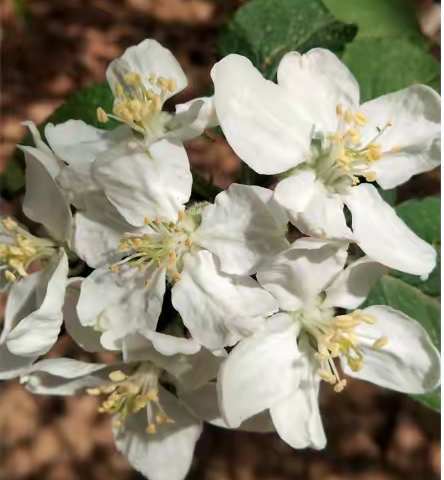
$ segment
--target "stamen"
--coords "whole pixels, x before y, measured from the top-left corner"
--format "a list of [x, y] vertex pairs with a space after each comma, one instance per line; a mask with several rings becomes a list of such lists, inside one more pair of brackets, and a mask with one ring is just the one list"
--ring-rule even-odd
[[127, 375], [121, 371], [119, 370], [118, 370], [111, 372], [109, 375], [110, 380], [111, 380], [114, 382], [120, 382], [126, 379], [127, 377]]
[[367, 117], [361, 112], [356, 112], [354, 116], [354, 119], [357, 124], [361, 126], [364, 126], [367, 122]]
[[382, 336], [373, 343], [372, 348], [376, 350], [378, 350], [382, 348], [387, 345], [388, 341], [388, 339], [386, 335]]
[[398, 152], [402, 149], [398, 146], [393, 146], [391, 149], [392, 152]]
[[104, 110], [103, 108], [99, 107], [97, 109], [97, 117], [99, 122], [104, 123], [108, 122], [108, 116]]
[[343, 113], [343, 108], [341, 103], [340, 103], [336, 105], [336, 114], [338, 117], [342, 117]]

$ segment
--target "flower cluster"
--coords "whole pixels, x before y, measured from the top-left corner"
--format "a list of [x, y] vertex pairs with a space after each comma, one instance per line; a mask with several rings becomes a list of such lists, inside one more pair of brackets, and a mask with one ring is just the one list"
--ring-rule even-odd
[[[153, 480], [182, 480], [187, 473], [204, 420], [226, 428], [273, 431], [294, 448], [324, 448], [326, 441], [317, 400], [321, 380], [339, 393], [347, 386], [345, 375], [403, 392], [421, 394], [439, 385], [440, 355], [418, 322], [389, 307], [377, 305], [358, 309], [377, 280], [392, 268], [426, 278], [436, 264], [436, 251], [411, 231], [381, 197], [373, 181], [386, 190], [440, 164], [440, 97], [426, 85], [416, 85], [359, 105], [359, 88], [353, 76], [334, 54], [323, 49], [285, 55], [278, 68], [277, 84], [264, 79], [245, 57], [230, 54], [213, 67], [214, 96], [178, 105], [174, 114], [164, 110], [164, 102], [187, 86], [187, 78], [173, 55], [154, 40], [146, 40], [109, 64], [106, 77], [114, 95], [113, 112], [97, 109], [99, 122], [119, 121], [115, 130], [97, 129], [77, 119], [45, 127], [46, 144], [33, 123], [27, 122], [36, 147], [22, 146], [26, 163], [26, 193], [22, 209], [29, 219], [42, 225], [45, 238], [37, 237], [11, 218], [3, 217], [0, 226], [1, 285], [9, 291], [0, 343], [0, 379], [18, 377], [32, 393], [63, 395], [82, 393], [100, 397], [99, 411], [111, 415], [116, 444], [135, 468]], [[190, 201], [193, 179], [183, 141], [197, 137], [217, 125], [241, 160], [258, 174], [277, 176], [275, 190], [256, 185], [233, 184], [210, 202]], [[55, 343], [62, 328], [87, 352], [115, 351], [116, 364], [91, 364], [67, 358], [40, 359]], [[87, 277], [71, 276], [68, 259], [71, 250], [91, 268]], [[366, 255], [359, 258], [347, 255], [350, 244], [357, 244]], [[294, 226], [306, 236], [290, 242], [289, 228]], [[344, 206], [351, 212], [351, 222], [346, 219]]]

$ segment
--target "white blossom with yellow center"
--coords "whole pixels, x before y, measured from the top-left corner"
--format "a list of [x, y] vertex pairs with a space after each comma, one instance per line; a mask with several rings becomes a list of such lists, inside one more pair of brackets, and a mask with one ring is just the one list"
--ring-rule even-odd
[[[215, 107], [220, 124], [229, 143], [239, 157], [259, 174], [283, 174], [275, 190], [275, 200], [288, 211], [291, 221], [303, 232], [319, 238], [347, 239], [358, 243], [364, 252], [387, 266], [413, 274], [427, 276], [436, 264], [436, 251], [406, 227], [389, 205], [385, 203], [374, 186], [367, 182], [377, 181], [383, 189], [392, 188], [405, 182], [413, 175], [432, 169], [440, 164], [440, 96], [426, 85], [415, 85], [359, 105], [359, 86], [348, 68], [330, 51], [316, 48], [303, 55], [293, 52], [286, 54], [279, 65], [276, 84], [264, 79], [247, 58], [237, 55], [229, 55], [215, 65], [211, 73], [215, 88]], [[352, 212], [352, 230], [345, 224], [344, 205]]]
[[[275, 427], [281, 438], [295, 448], [324, 448], [326, 441], [318, 406], [318, 393], [321, 379], [330, 384], [338, 394], [346, 387], [346, 380], [340, 372], [338, 359], [345, 374], [402, 392], [418, 394], [433, 390], [440, 382], [440, 356], [421, 325], [402, 313], [386, 306], [373, 306], [357, 310], [374, 284], [388, 269], [367, 256], [353, 263], [343, 270], [347, 256], [345, 243], [305, 238], [293, 243], [291, 247], [264, 264], [257, 273], [258, 282], [277, 299], [281, 312], [268, 319], [266, 327], [237, 345], [221, 368], [219, 376], [221, 411], [229, 427], [236, 427], [247, 418], [269, 409]], [[351, 313], [336, 315], [334, 307], [348, 309]]]
[[165, 357], [152, 350], [148, 341], [134, 337], [126, 343], [125, 361], [111, 365], [93, 364], [65, 358], [43, 360], [33, 365], [21, 376], [21, 381], [32, 393], [48, 395], [70, 395], [87, 394], [98, 398], [98, 411], [112, 416], [113, 432], [117, 449], [126, 456], [133, 467], [151, 480], [183, 480], [190, 466], [196, 442], [202, 430], [202, 421], [200, 417], [205, 417], [206, 410], [201, 413], [194, 403], [189, 405], [187, 399], [204, 395], [211, 409], [217, 402], [217, 395], [209, 399], [206, 386], [217, 373], [221, 360], [210, 353], [201, 351], [195, 355]]
[[[197, 204], [180, 213], [176, 222], [146, 218], [146, 230], [142, 233], [126, 235], [118, 248], [123, 258], [107, 268], [97, 268], [82, 284], [77, 310], [81, 324], [103, 331], [101, 341], [105, 348], [119, 349], [123, 338], [130, 333], [139, 332], [149, 338], [161, 353], [192, 352], [201, 345], [216, 351], [227, 345], [232, 345], [262, 325], [266, 316], [277, 311], [277, 304], [271, 295], [264, 291], [251, 276], [262, 262], [289, 245], [286, 239], [287, 215], [273, 200], [271, 191], [260, 187], [234, 184], [217, 196], [214, 204]], [[179, 313], [193, 340], [182, 338], [178, 339], [156, 332], [157, 325], [167, 285], [171, 286], [172, 305]]]
[[113, 112], [106, 112], [101, 106], [97, 110], [98, 121], [105, 123], [112, 118], [124, 123], [143, 136], [144, 144], [148, 145], [163, 138], [174, 138], [182, 140], [198, 137], [206, 127], [217, 125], [214, 109], [211, 98], [200, 98], [178, 106], [175, 116], [163, 110], [163, 105], [165, 101], [187, 87], [187, 79], [181, 67], [170, 51], [154, 40], [149, 39], [127, 49], [122, 56], [111, 62], [106, 73], [107, 79], [115, 97]]

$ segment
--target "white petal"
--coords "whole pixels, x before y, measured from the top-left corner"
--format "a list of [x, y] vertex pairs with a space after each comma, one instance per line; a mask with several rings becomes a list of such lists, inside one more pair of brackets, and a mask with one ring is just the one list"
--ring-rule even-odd
[[277, 309], [277, 303], [268, 292], [262, 289], [256, 281], [249, 277], [232, 276], [222, 273], [216, 263], [216, 259], [210, 252], [203, 250], [194, 255], [186, 255], [184, 262], [184, 268], [181, 274], [181, 278], [174, 286], [172, 290], [172, 302], [174, 307], [180, 314], [186, 327], [190, 330], [192, 336], [195, 340], [211, 350], [216, 350], [228, 345], [232, 345], [237, 342], [240, 337], [250, 334], [262, 325], [264, 321], [264, 316], [274, 313]]
[[91, 219], [83, 213], [77, 212], [74, 217], [73, 239], [70, 245], [71, 249], [92, 268], [96, 268], [114, 263], [121, 257], [121, 253], [118, 248], [122, 238], [123, 231], [97, 222]]
[[183, 338], [170, 335], [149, 330], [142, 330], [139, 332], [152, 342], [154, 348], [163, 355], [171, 356], [179, 353], [191, 355], [200, 350], [201, 346], [191, 338]]
[[275, 188], [274, 198], [282, 207], [288, 210], [289, 215], [293, 218], [297, 218], [297, 214], [304, 211], [307, 207], [316, 191], [316, 187], [315, 183], [316, 175], [312, 170], [303, 170], [280, 181]]
[[26, 192], [23, 204], [23, 210], [26, 216], [35, 222], [42, 223], [50, 233], [60, 240], [68, 239], [70, 234], [72, 216], [69, 204], [55, 181], [55, 175], [61, 171], [55, 159], [41, 151], [32, 147], [26, 147], [20, 146], [20, 149], [24, 151], [26, 166]]
[[436, 252], [434, 248], [411, 231], [407, 226], [396, 214], [395, 210], [382, 199], [375, 187], [369, 184], [362, 184], [350, 189], [350, 194], [342, 198], [352, 213], [352, 223], [353, 233], [359, 245], [364, 252], [375, 260], [389, 267], [412, 274], [426, 276], [432, 271], [436, 263]]
[[176, 221], [178, 212], [183, 210], [183, 204], [188, 201], [191, 193], [192, 179], [188, 158], [185, 150], [181, 142], [170, 140], [159, 140], [144, 151], [141, 146], [124, 143], [99, 155], [93, 167], [93, 175], [104, 191], [110, 201], [130, 224], [140, 227], [144, 222], [144, 218], [155, 218], [159, 216], [169, 221]]
[[177, 399], [165, 390], [161, 388], [160, 397], [161, 404], [165, 411], [175, 422], [174, 424], [163, 424], [158, 427], [155, 434], [149, 435], [145, 430], [147, 426], [146, 416], [143, 411], [128, 417], [122, 428], [114, 432], [117, 449], [126, 456], [133, 467], [151, 480], [183, 480], [188, 472], [192, 461], [195, 444], [201, 433], [202, 427], [201, 422], [191, 416], [184, 407], [179, 404]]
[[98, 153], [107, 149], [114, 145], [118, 142], [132, 137], [131, 129], [126, 126], [121, 126], [111, 131], [103, 130], [93, 127], [80, 120], [69, 120], [63, 123], [55, 125], [51, 123], [47, 124], [45, 128], [45, 136], [50, 146], [57, 156], [69, 164], [76, 166], [94, 161]]
[[11, 352], [17, 355], [32, 356], [40, 355], [46, 353], [53, 345], [57, 339], [61, 326], [63, 317], [62, 310], [63, 305], [68, 272], [68, 261], [67, 256], [62, 248], [58, 253], [51, 261], [51, 263], [43, 273], [40, 281], [37, 287], [42, 290], [43, 300], [36, 310], [21, 320], [18, 324], [9, 334], [6, 341], [7, 345]]
[[100, 340], [101, 333], [92, 327], [82, 325], [78, 317], [76, 308], [80, 295], [80, 289], [83, 278], [75, 277], [69, 279], [66, 292], [63, 310], [64, 325], [69, 335], [85, 350], [90, 352], [94, 352], [103, 350]]
[[[213, 382], [207, 384], [200, 388], [180, 395], [179, 399], [192, 414], [205, 421], [222, 428], [229, 428], [221, 416], [218, 403], [217, 385]], [[270, 432], [275, 430], [268, 411], [257, 414], [245, 421], [236, 429], [238, 430], [263, 433]]]
[[206, 128], [214, 127], [219, 125], [214, 104], [214, 97], [200, 97], [183, 104], [176, 105], [176, 114], [172, 121], [174, 127], [173, 136], [182, 140], [188, 140], [200, 136]]
[[341, 104], [344, 109], [349, 108], [353, 110], [359, 105], [359, 86], [355, 78], [345, 65], [339, 60], [337, 56], [328, 50], [320, 48], [316, 48], [303, 55], [296, 52], [291, 52], [285, 55], [280, 62], [277, 74], [279, 85], [286, 89], [304, 112], [307, 118], [311, 118], [317, 130], [323, 132], [335, 132], [338, 124], [338, 118], [336, 114], [336, 105]]
[[353, 235], [351, 231], [347, 226], [343, 210], [344, 206], [340, 196], [336, 194], [328, 193], [317, 181], [315, 184], [316, 191], [312, 194], [310, 201], [302, 213], [297, 214], [293, 214], [291, 210], [288, 211], [292, 223], [305, 234], [316, 237], [334, 239], [353, 240]]
[[270, 414], [277, 432], [281, 438], [291, 446], [298, 449], [305, 448], [323, 449], [326, 445], [326, 438], [319, 409], [319, 403], [318, 399], [320, 383], [320, 379], [317, 373], [318, 365], [313, 356], [312, 348], [302, 345], [301, 347], [304, 351], [298, 360], [300, 367], [300, 381], [299, 386], [292, 395], [276, 404], [270, 408]]
[[215, 90], [215, 104], [218, 119], [228, 141], [235, 153], [255, 171], [262, 174], [273, 174], [283, 172], [305, 161], [309, 151], [312, 124], [303, 118], [297, 104], [292, 102], [291, 95], [282, 88], [270, 81], [264, 79], [246, 57], [231, 54], [215, 64], [211, 72]]
[[[365, 314], [375, 317], [378, 321], [373, 325], [362, 323], [357, 326], [355, 330], [359, 342], [359, 347], [364, 355], [362, 371], [352, 372], [345, 362], [341, 362], [345, 373], [355, 378], [366, 380], [386, 388], [412, 394], [420, 394], [434, 389], [440, 383], [440, 356], [423, 327], [416, 321], [398, 311], [386, 306], [372, 306], [363, 310]], [[373, 343], [384, 334], [388, 339], [388, 344], [377, 351], [372, 348]]]
[[0, 338], [0, 344], [4, 343], [5, 340], [11, 329], [15, 327], [20, 320], [33, 312], [36, 308], [36, 295], [35, 293], [38, 285], [41, 281], [43, 272], [39, 271], [28, 275], [22, 278], [13, 284], [9, 292], [6, 304], [4, 318], [3, 329]]
[[147, 89], [154, 89], [157, 94], [160, 93], [160, 89], [151, 85], [148, 81], [149, 76], [153, 74], [157, 77], [163, 77], [169, 79], [175, 80], [176, 86], [173, 92], [168, 91], [164, 93], [164, 98], [166, 99], [185, 89], [188, 83], [185, 75], [180, 65], [171, 52], [167, 49], [161, 46], [157, 41], [150, 39], [146, 39], [137, 45], [127, 48], [122, 56], [112, 61], [108, 67], [106, 73], [107, 80], [114, 93], [117, 83], [126, 84], [122, 76], [127, 72], [131, 72], [138, 73], [142, 78]]
[[[383, 189], [390, 189], [405, 182], [414, 175], [430, 170], [440, 165], [440, 126], [440, 116], [441, 112], [440, 97], [433, 89], [424, 85], [414, 85], [397, 92], [388, 94], [363, 104], [361, 110], [368, 117], [368, 122], [362, 130], [362, 143], [370, 141], [378, 134], [377, 128], [383, 129], [387, 122], [392, 121], [392, 126], [386, 128], [380, 136], [375, 141], [381, 144], [383, 157], [372, 165], [371, 170], [376, 173], [377, 181]], [[392, 152], [393, 147], [400, 151]]]
[[269, 320], [266, 328], [243, 340], [231, 351], [228, 358], [222, 366], [218, 376], [219, 400], [221, 411], [226, 422], [231, 428], [236, 428], [246, 419], [266, 409], [271, 407], [292, 394], [299, 385], [300, 375], [297, 361], [300, 357], [297, 342], [298, 328], [287, 314], [277, 314]]
[[[21, 379], [21, 383], [24, 383], [27, 389], [33, 393], [47, 395], [73, 395], [81, 392], [88, 387], [94, 387], [104, 385], [111, 383], [107, 375], [116, 368], [111, 365], [89, 363], [67, 358], [58, 358], [56, 359], [45, 359], [34, 364]], [[120, 370], [125, 368], [119, 365]]]
[[303, 307], [305, 303], [313, 301], [316, 296], [321, 293], [337, 274], [343, 269], [347, 256], [347, 250], [348, 244], [343, 242], [326, 241], [309, 238], [303, 238], [294, 242], [290, 247], [262, 265], [259, 270], [257, 276], [259, 283], [271, 293], [278, 301], [280, 308], [287, 311], [295, 311]]
[[366, 256], [348, 265], [344, 271], [340, 272], [331, 285], [326, 289], [327, 301], [330, 305], [347, 309], [355, 309], [363, 302], [374, 285], [383, 275], [389, 273], [389, 268], [375, 261], [369, 257]]
[[227, 190], [218, 194], [213, 205], [206, 206], [202, 212], [202, 221], [199, 229], [195, 232], [193, 239], [200, 245], [206, 248], [219, 257], [222, 271], [233, 274], [242, 275], [255, 273], [261, 263], [280, 250], [288, 246], [286, 235], [288, 219], [285, 213], [274, 200], [272, 191], [261, 187], [232, 184]]
[[[28, 127], [33, 138], [34, 143], [37, 149], [41, 150], [44, 153], [52, 158], [54, 157], [53, 153], [46, 143], [42, 139], [40, 133], [37, 128], [33, 121], [25, 121], [20, 124], [26, 127]], [[56, 164], [60, 167], [61, 166], [56, 160]], [[19, 148], [22, 147], [18, 145]]]

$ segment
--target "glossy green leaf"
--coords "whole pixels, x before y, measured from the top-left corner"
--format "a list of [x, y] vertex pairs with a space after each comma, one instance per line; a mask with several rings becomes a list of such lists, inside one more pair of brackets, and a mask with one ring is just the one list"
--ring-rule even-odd
[[411, 1], [403, 0], [323, 0], [328, 9], [339, 19], [347, 23], [354, 23], [358, 25], [359, 30], [356, 38], [375, 37], [410, 37], [421, 38], [420, 32], [413, 6]]
[[342, 60], [350, 69], [360, 84], [361, 98], [362, 102], [399, 90], [418, 83], [427, 84], [440, 74], [440, 65], [432, 56], [421, 48], [405, 39], [361, 39], [353, 42], [346, 47]]
[[[441, 329], [440, 324], [441, 317], [440, 312], [440, 303], [433, 298], [426, 295], [416, 288], [399, 279], [389, 276], [384, 276], [375, 286], [370, 293], [366, 301], [361, 308], [372, 305], [387, 305], [404, 313], [421, 324], [427, 332], [433, 344], [440, 350], [440, 333]], [[423, 395], [414, 395], [413, 398], [436, 410], [440, 411], [440, 390], [438, 389]]]
[[337, 53], [342, 52], [346, 43], [350, 42], [354, 37], [357, 30], [355, 26], [349, 25], [338, 20], [327, 10], [320, 0], [256, 0], [240, 8], [222, 33], [218, 45], [219, 55], [223, 57], [231, 53], [241, 54], [249, 58], [253, 63], [266, 77], [271, 79], [275, 77], [278, 64], [283, 55], [290, 51], [305, 52], [315, 47], [327, 48]]
[[441, 261], [440, 256], [440, 199], [437, 197], [432, 197], [421, 200], [410, 200], [399, 205], [396, 209], [397, 213], [417, 235], [432, 245], [437, 251], [437, 264], [434, 270], [432, 271], [427, 280], [423, 281], [417, 276], [412, 275], [397, 271], [392, 271], [392, 275], [418, 288], [428, 295], [435, 296], [440, 296], [441, 287], [440, 270]]

